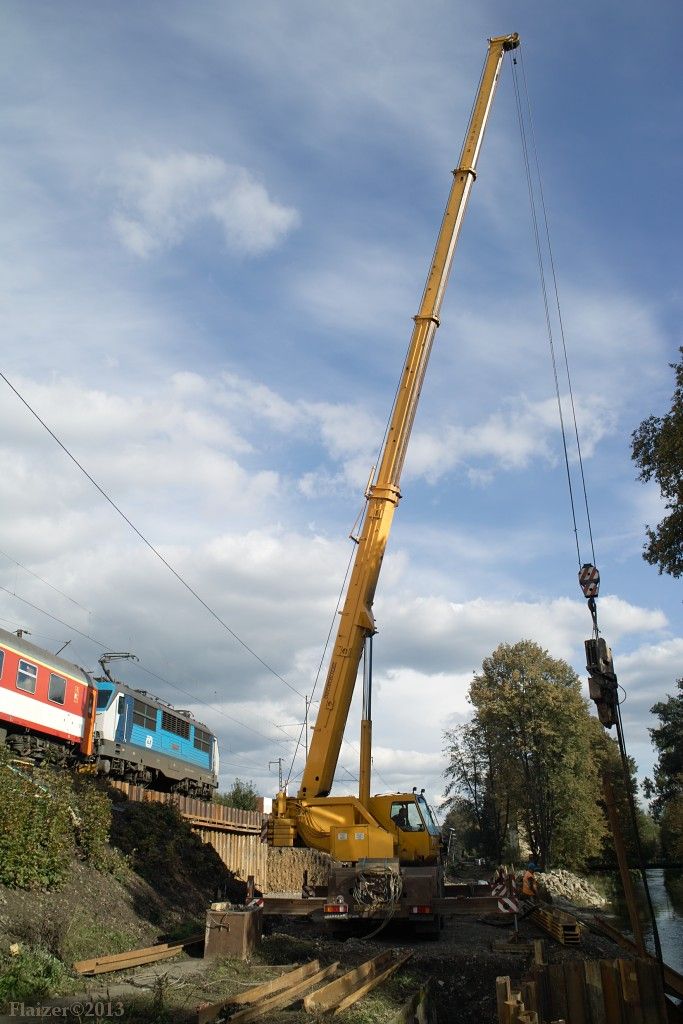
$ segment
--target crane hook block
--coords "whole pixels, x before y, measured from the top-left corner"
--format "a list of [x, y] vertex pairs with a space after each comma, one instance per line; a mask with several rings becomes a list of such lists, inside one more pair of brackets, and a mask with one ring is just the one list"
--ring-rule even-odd
[[600, 575], [598, 569], [590, 563], [585, 563], [581, 568], [578, 575], [580, 585], [586, 599], [597, 598], [600, 584]]

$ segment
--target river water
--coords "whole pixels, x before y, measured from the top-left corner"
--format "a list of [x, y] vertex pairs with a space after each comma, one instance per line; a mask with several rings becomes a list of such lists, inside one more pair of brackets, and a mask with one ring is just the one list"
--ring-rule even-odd
[[[647, 873], [648, 885], [655, 913], [664, 961], [677, 971], [683, 973], [683, 872], [679, 870], [649, 869]], [[612, 909], [618, 920], [618, 926], [625, 934], [630, 934], [629, 919], [618, 875], [603, 876], [606, 882], [607, 893], [612, 905]], [[648, 947], [654, 952], [654, 945], [651, 922], [641, 879], [634, 875], [634, 882], [638, 904], [639, 913]]]

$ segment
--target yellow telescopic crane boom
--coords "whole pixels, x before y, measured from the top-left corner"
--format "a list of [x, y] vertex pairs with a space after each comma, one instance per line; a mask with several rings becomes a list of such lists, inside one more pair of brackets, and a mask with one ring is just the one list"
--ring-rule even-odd
[[367, 493], [367, 503], [356, 554], [322, 698], [298, 795], [299, 800], [326, 796], [331, 789], [365, 640], [376, 631], [372, 608], [374, 596], [393, 516], [400, 499], [400, 478], [417, 406], [457, 242], [471, 188], [476, 176], [476, 165], [499, 75], [504, 53], [519, 46], [519, 35], [515, 34], [491, 38], [481, 81], [447, 204], [425, 288], [413, 331], [378, 470]]

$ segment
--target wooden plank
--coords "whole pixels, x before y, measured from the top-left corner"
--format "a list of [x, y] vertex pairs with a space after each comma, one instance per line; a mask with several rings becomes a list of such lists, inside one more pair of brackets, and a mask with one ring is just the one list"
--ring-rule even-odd
[[290, 987], [283, 992], [238, 1011], [228, 1018], [229, 1024], [244, 1024], [270, 1012], [282, 1009], [297, 1001], [311, 988], [334, 974], [339, 966], [338, 960], [326, 968]]
[[537, 1009], [541, 1020], [550, 1022], [551, 1014], [550, 985], [547, 970], [547, 965], [539, 966], [534, 964], [532, 967], [531, 976], [536, 985]]
[[522, 983], [522, 999], [526, 1011], [538, 1014], [538, 998], [537, 983], [532, 980], [524, 980]]
[[667, 1024], [667, 1009], [659, 966], [655, 961], [639, 958], [635, 962], [641, 1001], [641, 1006], [644, 1024]]
[[[637, 954], [638, 950], [636, 944], [602, 917], [595, 915], [590, 926], [601, 933], [606, 935], [623, 948]], [[679, 998], [683, 1000], [683, 976], [668, 965], [663, 964], [664, 988]], [[647, 953], [646, 959], [657, 963], [654, 957]]]
[[203, 933], [176, 943], [163, 943], [153, 946], [85, 960], [74, 963], [73, 968], [78, 974], [93, 974], [106, 973], [154, 962], [158, 960], [175, 956], [188, 946], [203, 942], [204, 938]]
[[542, 939], [533, 939], [534, 957], [534, 961], [537, 965], [541, 965], [545, 964], [545, 957], [544, 944]]
[[616, 962], [603, 960], [600, 962], [602, 982], [603, 999], [607, 1024], [624, 1024], [624, 1019], [621, 992], [621, 982]]
[[386, 950], [370, 960], [365, 962], [319, 989], [311, 993], [304, 998], [304, 1009], [309, 1013], [324, 1012], [334, 1007], [348, 994], [356, 989], [366, 978], [373, 977], [388, 965], [392, 958], [392, 950]]
[[625, 1018], [628, 1024], [643, 1024], [643, 1020], [638, 979], [634, 962], [620, 959], [617, 964], [621, 982], [621, 989]]
[[548, 978], [549, 988], [550, 1008], [551, 1018], [569, 1020], [564, 973], [562, 965], [548, 965], [545, 970]]
[[571, 961], [564, 964], [564, 972], [567, 1002], [567, 1016], [571, 1024], [589, 1024], [586, 992], [585, 987], [585, 976], [582, 961]]
[[395, 963], [381, 973], [370, 979], [363, 984], [353, 992], [346, 996], [339, 1004], [334, 1012], [335, 1016], [342, 1012], [376, 987], [377, 987], [389, 978], [413, 956], [413, 950], [401, 955]]
[[317, 959], [302, 966], [286, 972], [243, 993], [226, 997], [219, 1002], [199, 1004], [196, 1009], [196, 1024], [207, 1024], [215, 1019], [226, 1006], [239, 1005], [247, 1005], [274, 995], [278, 992], [295, 984], [316, 973], [321, 969]]
[[602, 989], [602, 975], [599, 961], [586, 961], [583, 966], [586, 985], [587, 1008], [591, 1024], [607, 1024]]
[[496, 980], [496, 998], [499, 1024], [506, 1024], [505, 1005], [510, 998], [511, 990], [511, 985], [509, 976], [499, 976]]

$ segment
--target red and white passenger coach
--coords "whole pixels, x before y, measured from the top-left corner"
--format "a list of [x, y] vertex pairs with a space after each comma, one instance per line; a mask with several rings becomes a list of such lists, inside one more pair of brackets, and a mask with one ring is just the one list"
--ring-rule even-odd
[[64, 753], [89, 757], [92, 753], [96, 703], [96, 689], [90, 676], [77, 666], [30, 643], [24, 638], [0, 629], [0, 738], [20, 753], [34, 753], [54, 745]]

